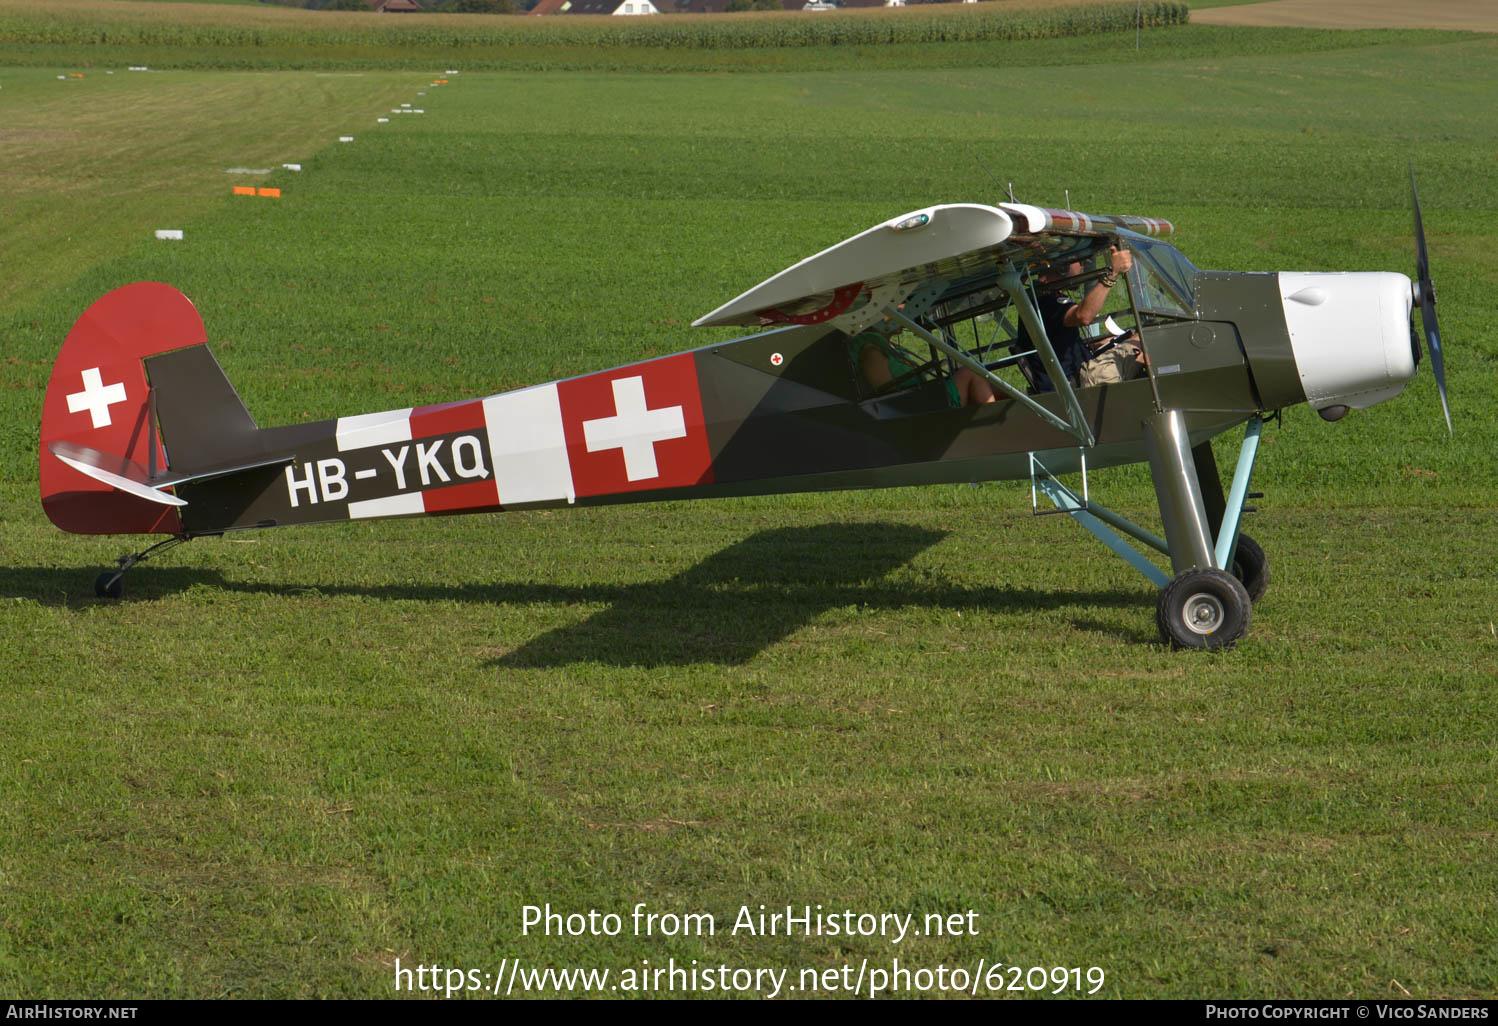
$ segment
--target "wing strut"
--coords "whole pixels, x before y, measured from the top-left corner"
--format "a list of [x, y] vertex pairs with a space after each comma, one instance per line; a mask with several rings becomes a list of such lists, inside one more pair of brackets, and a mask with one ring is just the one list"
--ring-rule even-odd
[[997, 278], [997, 285], [1011, 297], [1048, 374], [1065, 407], [1070, 424], [1067, 432], [1090, 448], [1096, 444], [1095, 438], [1085, 419], [1083, 411], [1068, 377], [1062, 369], [1053, 345], [1046, 332], [1041, 318], [1019, 274], [1011, 263], [1006, 271]]
[[969, 354], [914, 321], [893, 306], [885, 305], [883, 313], [887, 316], [981, 377], [1006, 395], [1020, 403], [1059, 430], [1089, 446], [1095, 443], [1084, 423], [1081, 428], [1086, 434], [1079, 433], [1075, 425], [1068, 422], [1037, 402], [1031, 397], [995, 374]]

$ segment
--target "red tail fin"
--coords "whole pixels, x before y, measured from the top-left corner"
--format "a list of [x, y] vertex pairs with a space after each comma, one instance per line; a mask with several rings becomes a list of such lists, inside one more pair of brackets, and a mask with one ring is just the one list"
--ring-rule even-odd
[[89, 534], [179, 533], [182, 529], [176, 509], [118, 490], [63, 463], [49, 449], [50, 443], [71, 442], [147, 467], [165, 468], [166, 460], [149, 405], [150, 390], [142, 360], [150, 355], [206, 343], [205, 328], [192, 302], [175, 289], [160, 283], [137, 283], [112, 291], [95, 302], [75, 323], [54, 366], [45, 397], [41, 426], [40, 481], [43, 506], [52, 523], [66, 531]]

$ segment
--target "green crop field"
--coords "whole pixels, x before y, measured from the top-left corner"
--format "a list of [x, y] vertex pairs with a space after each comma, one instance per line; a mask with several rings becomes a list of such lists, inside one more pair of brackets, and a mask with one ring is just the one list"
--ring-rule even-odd
[[5, 0], [0, 5], [0, 41], [12, 45], [12, 61], [32, 63], [74, 47], [82, 61], [94, 65], [124, 51], [155, 53], [175, 66], [329, 66], [340, 63], [408, 65], [430, 59], [476, 61], [527, 66], [545, 60], [576, 59], [577, 50], [714, 50], [840, 48], [930, 43], [975, 43], [1047, 39], [1183, 24], [1188, 13], [1185, 3], [1072, 0], [1038, 8], [1032, 0], [992, 0], [981, 5], [952, 5], [826, 13], [809, 19], [799, 11], [657, 17], [506, 17], [417, 14], [375, 18], [359, 12], [310, 11], [271, 7], [242, 11], [196, 5], [152, 6], [103, 0]]
[[[1498, 997], [1498, 576], [1498, 377], [1492, 295], [1498, 284], [1498, 38], [1472, 34], [1211, 29], [1186, 25], [1065, 40], [931, 44], [698, 54], [619, 48], [646, 71], [505, 70], [502, 60], [412, 65], [340, 51], [321, 75], [303, 49], [267, 50], [252, 70], [127, 72], [123, 50], [89, 64], [78, 40], [18, 45], [0, 77], [0, 238], [7, 263], [0, 302], [0, 995], [17, 998], [408, 996], [417, 965], [477, 973], [609, 969], [609, 990], [647, 967], [785, 971], [780, 996], [873, 970], [1044, 966], [1102, 970], [1104, 997]], [[1032, 517], [1028, 487], [1012, 483], [342, 525], [197, 540], [132, 571], [125, 601], [95, 600], [92, 579], [135, 540], [68, 536], [50, 526], [37, 503], [37, 422], [52, 359], [75, 318], [101, 293], [135, 280], [169, 281], [195, 300], [216, 355], [261, 425], [282, 424], [486, 394], [728, 337], [688, 323], [784, 266], [878, 221], [933, 202], [997, 199], [1001, 182], [1025, 201], [1171, 218], [1179, 246], [1204, 268], [1413, 271], [1408, 165], [1418, 168], [1446, 343], [1455, 438], [1447, 438], [1428, 366], [1401, 397], [1328, 425], [1301, 407], [1266, 429], [1250, 531], [1270, 554], [1273, 580], [1244, 642], [1225, 654], [1176, 654], [1157, 641], [1151, 586], [1062, 517]], [[961, 920], [954, 934], [765, 936], [731, 927], [759, 906]], [[1148, 523], [1156, 518], [1146, 471], [1095, 473], [1093, 496]], [[617, 936], [527, 930], [525, 907], [622, 916]], [[630, 912], [714, 916], [712, 936], [637, 929]], [[280, 186], [279, 201], [229, 195], [241, 183]], [[536, 64], [572, 68], [594, 58], [537, 51]], [[900, 995], [958, 996], [910, 977]], [[375, 121], [407, 101], [427, 113]]]

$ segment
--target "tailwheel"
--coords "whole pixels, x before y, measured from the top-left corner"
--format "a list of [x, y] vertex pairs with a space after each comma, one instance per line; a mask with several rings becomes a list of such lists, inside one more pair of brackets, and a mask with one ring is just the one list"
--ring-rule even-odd
[[96, 596], [100, 598], [117, 599], [122, 598], [125, 588], [125, 575], [123, 570], [113, 570], [102, 573], [96, 578], [95, 587]]
[[1243, 584], [1252, 603], [1258, 603], [1266, 592], [1269, 582], [1269, 572], [1267, 556], [1261, 546], [1251, 537], [1240, 533], [1231, 568], [1233, 575]]
[[125, 575], [132, 567], [154, 555], [188, 541], [191, 536], [184, 533], [176, 535], [153, 545], [141, 552], [122, 556], [117, 560], [118, 569], [106, 571], [97, 577], [95, 583], [96, 597], [116, 600], [122, 598], [125, 590]]
[[1163, 637], [1177, 648], [1229, 648], [1246, 633], [1252, 618], [1252, 602], [1244, 585], [1232, 574], [1217, 569], [1197, 569], [1183, 572], [1171, 580], [1162, 591], [1157, 608], [1157, 622]]

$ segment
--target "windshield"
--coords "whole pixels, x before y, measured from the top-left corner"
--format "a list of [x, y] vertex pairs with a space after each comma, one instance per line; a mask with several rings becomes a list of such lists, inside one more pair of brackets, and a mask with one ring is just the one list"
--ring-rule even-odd
[[1140, 273], [1130, 276], [1135, 293], [1135, 300], [1140, 309], [1173, 314], [1188, 317], [1193, 316], [1195, 267], [1185, 256], [1169, 244], [1130, 232], [1120, 232], [1138, 259]]

